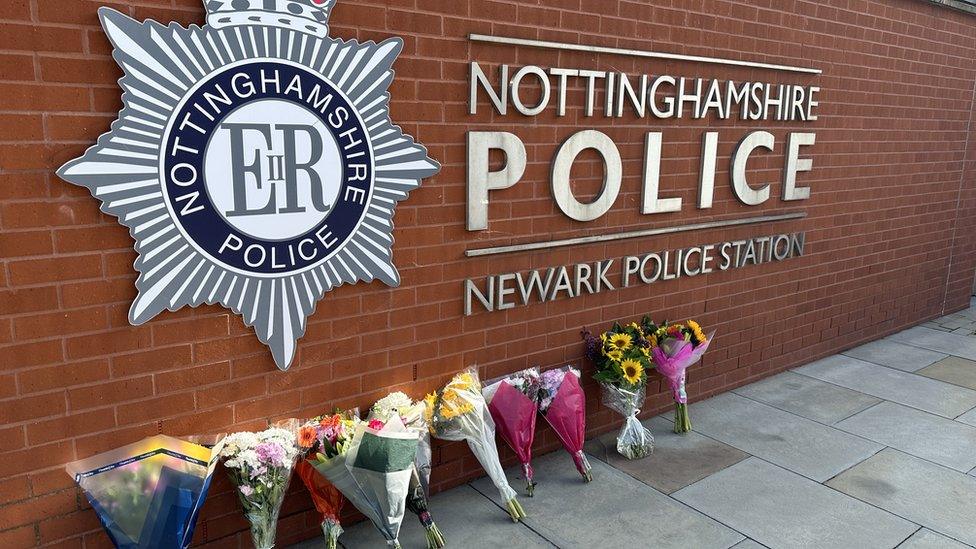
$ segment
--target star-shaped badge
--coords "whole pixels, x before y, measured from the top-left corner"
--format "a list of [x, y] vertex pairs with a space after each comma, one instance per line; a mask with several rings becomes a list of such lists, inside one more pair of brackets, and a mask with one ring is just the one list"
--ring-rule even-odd
[[394, 77], [392, 65], [403, 44], [398, 37], [376, 44], [328, 38], [327, 18], [336, 0], [212, 0], [206, 3], [208, 23], [201, 27], [136, 21], [107, 7], [98, 10], [102, 25], [114, 47], [114, 58], [122, 69], [123, 109], [109, 131], [81, 157], [61, 166], [57, 175], [72, 183], [86, 187], [102, 202], [102, 211], [117, 217], [135, 239], [138, 294], [128, 316], [133, 325], [143, 324], [166, 309], [219, 303], [240, 315], [270, 349], [279, 368], [288, 369], [317, 301], [339, 284], [378, 279], [394, 287], [401, 281], [391, 258], [394, 207], [440, 167], [421, 146], [390, 121], [388, 88]]

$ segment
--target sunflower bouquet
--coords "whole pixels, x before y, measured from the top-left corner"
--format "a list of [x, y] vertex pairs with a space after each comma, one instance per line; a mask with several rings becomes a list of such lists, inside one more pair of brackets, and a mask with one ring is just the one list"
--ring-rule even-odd
[[432, 454], [428, 428], [424, 416], [426, 405], [423, 401], [414, 402], [403, 392], [393, 392], [375, 403], [371, 409], [369, 418], [378, 420], [385, 423], [395, 416], [399, 417], [408, 430], [417, 434], [418, 438], [417, 450], [406, 502], [407, 510], [416, 515], [421, 524], [425, 528], [428, 549], [437, 549], [445, 547], [445, 540], [442, 533], [434, 521], [429, 509], [429, 483], [432, 461]]
[[617, 437], [617, 451], [628, 459], [641, 459], [653, 451], [653, 437], [637, 418], [646, 393], [647, 371], [651, 366], [650, 359], [651, 343], [645, 335], [643, 324], [632, 323], [625, 326], [615, 323], [610, 329], [597, 337], [585, 330], [583, 334], [587, 349], [587, 354], [597, 367], [593, 377], [601, 386], [601, 400], [604, 405], [624, 416], [626, 421]]
[[506, 477], [505, 472], [501, 465], [495, 441], [495, 425], [482, 394], [482, 387], [476, 370], [470, 369], [456, 375], [445, 387], [425, 397], [425, 418], [432, 437], [451, 441], [466, 441], [473, 453], [494, 483], [513, 521], [518, 521], [525, 517], [525, 513]]
[[686, 369], [698, 361], [707, 349], [715, 332], [706, 336], [697, 321], [689, 320], [684, 323], [665, 324], [657, 326], [647, 320], [643, 323], [651, 345], [651, 358], [657, 371], [667, 379], [675, 402], [674, 433], [683, 433], [691, 431], [692, 427], [687, 408], [686, 377]]

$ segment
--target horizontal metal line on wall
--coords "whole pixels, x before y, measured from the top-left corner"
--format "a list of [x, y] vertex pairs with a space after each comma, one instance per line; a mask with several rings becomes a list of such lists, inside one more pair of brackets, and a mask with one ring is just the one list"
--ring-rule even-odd
[[972, 0], [926, 0], [932, 3], [955, 9], [973, 14], [976, 14], [976, 1]]
[[507, 253], [547, 249], [575, 245], [589, 244], [658, 235], [692, 231], [789, 220], [806, 218], [806, 211], [788, 214], [768, 215], [746, 218], [714, 221], [677, 226], [629, 231], [618, 233], [599, 235], [530, 243], [466, 250], [465, 255], [469, 258]]
[[766, 69], [811, 74], [822, 74], [822, 69], [737, 60], [704, 56], [688, 55], [591, 45], [497, 36], [472, 33], [469, 37], [470, 41], [500, 44], [597, 53], [603, 53], [630, 56], [677, 60]]

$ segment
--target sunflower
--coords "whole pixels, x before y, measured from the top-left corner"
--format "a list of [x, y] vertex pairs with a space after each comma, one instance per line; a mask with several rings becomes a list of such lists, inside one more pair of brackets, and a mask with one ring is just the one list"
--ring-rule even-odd
[[656, 334], [652, 334], [646, 339], [648, 339], [649, 347], [653, 347], [658, 346], [658, 338]]
[[630, 348], [632, 344], [632, 336], [628, 334], [624, 333], [618, 333], [610, 336], [609, 340], [609, 344], [614, 347], [621, 350], [626, 350]]
[[631, 359], [626, 359], [621, 364], [621, 368], [623, 372], [624, 380], [633, 385], [639, 384], [642, 378], [644, 371], [642, 364], [638, 361]]
[[623, 356], [623, 352], [617, 348], [606, 353], [608, 357], [615, 361], [619, 361], [621, 360]]
[[698, 323], [692, 320], [688, 320], [687, 323], [688, 327], [692, 330], [693, 335], [699, 345], [706, 342], [707, 338], [703, 331]]

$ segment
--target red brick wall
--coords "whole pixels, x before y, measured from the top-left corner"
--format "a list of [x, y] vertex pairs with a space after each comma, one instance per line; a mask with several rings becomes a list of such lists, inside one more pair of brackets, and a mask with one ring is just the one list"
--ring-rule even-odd
[[[332, 17], [332, 36], [369, 40], [401, 35], [406, 43], [393, 86], [392, 118], [426, 145], [444, 168], [397, 209], [395, 257], [404, 284], [396, 290], [376, 284], [341, 287], [321, 300], [290, 372], [278, 372], [265, 348], [239, 318], [216, 306], [164, 314], [140, 328], [127, 325], [126, 313], [135, 293], [132, 242], [125, 229], [98, 211], [98, 201], [52, 174], [57, 166], [78, 155], [108, 128], [120, 106], [117, 70], [95, 15], [99, 2], [78, 0], [6, 0], [0, 3], [0, 546], [52, 544], [68, 547], [109, 545], [90, 508], [63, 470], [63, 463], [161, 432], [173, 435], [263, 427], [267, 420], [369, 403], [395, 388], [419, 397], [465, 365], [478, 364], [489, 377], [532, 365], [582, 364], [579, 330], [652, 312], [656, 317], [697, 318], [720, 333], [704, 361], [690, 372], [689, 395], [696, 400], [968, 305], [976, 260], [976, 114], [972, 102], [976, 67], [976, 17], [915, 0], [842, 1], [408, 0], [341, 0]], [[569, 116], [493, 116], [484, 102], [477, 117], [467, 115], [467, 63], [473, 59], [492, 69], [499, 62], [742, 80], [756, 79], [821, 86], [820, 119], [814, 123], [683, 121], [580, 116], [581, 90], [572, 91]], [[808, 232], [805, 258], [463, 318], [462, 279], [796, 230]], [[475, 259], [462, 256], [468, 248], [700, 221], [694, 208], [701, 134], [708, 127], [722, 132], [714, 209], [703, 216], [806, 210], [807, 220]], [[617, 140], [624, 160], [624, 185], [612, 213], [590, 224], [573, 223], [556, 210], [548, 191], [548, 166], [558, 143], [580, 128], [598, 128]], [[465, 232], [465, 131], [511, 130], [526, 142], [530, 165], [517, 187], [492, 194], [489, 232]], [[820, 67], [822, 76], [795, 76], [758, 70], [476, 44], [465, 39], [470, 32], [606, 45]], [[773, 198], [761, 208], [745, 208], [734, 200], [726, 180], [731, 148], [751, 129], [767, 129], [777, 137], [777, 152], [750, 162], [752, 181], [773, 181]], [[648, 217], [638, 214], [643, 133], [664, 131], [663, 196], [683, 196], [685, 211]], [[812, 190], [811, 200], [787, 205], [778, 199], [786, 133], [799, 128], [817, 131], [813, 171], [799, 176]], [[218, 546], [247, 545], [245, 523], [222, 474], [205, 507], [197, 539]], [[199, 0], [135, 0], [112, 4], [139, 19], [202, 23]], [[463, 445], [436, 445], [433, 482], [439, 490], [482, 474]], [[296, 489], [286, 504], [279, 534], [284, 543], [319, 534], [306, 497]], [[601, 173], [592, 158], [573, 168], [580, 196], [596, 191]], [[593, 433], [606, 430], [618, 419], [598, 405], [591, 385], [589, 425]], [[651, 381], [647, 414], [671, 406], [658, 381]], [[555, 448], [553, 433], [540, 426], [537, 452]]]

